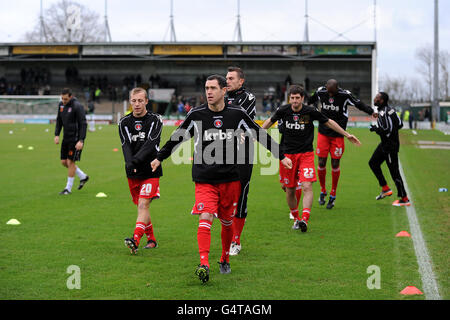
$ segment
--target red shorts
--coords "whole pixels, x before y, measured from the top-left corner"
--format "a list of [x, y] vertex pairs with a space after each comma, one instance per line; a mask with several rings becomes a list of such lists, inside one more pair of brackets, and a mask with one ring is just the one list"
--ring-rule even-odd
[[298, 182], [316, 182], [316, 174], [314, 162], [314, 152], [310, 152], [294, 154], [285, 154], [285, 156], [291, 159], [292, 163], [292, 169], [287, 169], [280, 163], [279, 174], [280, 172], [280, 182], [286, 187], [291, 188], [295, 188], [298, 186]]
[[332, 159], [340, 159], [344, 152], [345, 148], [344, 137], [332, 137], [326, 136], [318, 132], [316, 155], [320, 157], [327, 158], [330, 152]]
[[241, 191], [240, 181], [234, 181], [230, 182], [217, 184], [199, 183], [195, 183], [195, 202], [191, 214], [198, 214], [207, 213], [214, 214], [214, 216], [223, 220], [230, 221], [235, 215]]
[[[285, 188], [285, 184], [284, 184], [283, 179], [280, 174], [279, 176], [279, 180], [282, 188]], [[299, 180], [297, 183], [296, 190], [298, 190], [302, 189], [301, 183]], [[279, 165], [282, 166], [282, 164]]]
[[128, 178], [128, 182], [133, 201], [137, 206], [139, 198], [156, 199], [160, 198], [159, 178], [140, 179], [134, 179]]

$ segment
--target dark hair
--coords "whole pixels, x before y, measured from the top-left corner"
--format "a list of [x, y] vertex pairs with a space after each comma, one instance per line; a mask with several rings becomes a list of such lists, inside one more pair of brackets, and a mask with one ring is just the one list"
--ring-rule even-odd
[[69, 94], [67, 95], [72, 96], [72, 92], [70, 88], [63, 88], [61, 92], [61, 95], [64, 95]]
[[380, 95], [384, 102], [384, 104], [388, 104], [389, 99], [389, 95], [387, 93], [383, 92], [379, 92]]
[[295, 85], [291, 85], [289, 88], [288, 94], [290, 95], [293, 94], [300, 94], [301, 97], [303, 97], [305, 96], [305, 92], [302, 86], [293, 84]]
[[216, 80], [217, 80], [218, 84], [221, 89], [227, 86], [227, 84], [226, 80], [223, 76], [215, 74], [213, 75], [209, 75], [211, 76], [207, 77], [207, 81]]
[[245, 79], [244, 73], [242, 69], [238, 67], [233, 66], [229, 66], [231, 67], [228, 67], [227, 71], [230, 72], [236, 72], [238, 75], [240, 79]]

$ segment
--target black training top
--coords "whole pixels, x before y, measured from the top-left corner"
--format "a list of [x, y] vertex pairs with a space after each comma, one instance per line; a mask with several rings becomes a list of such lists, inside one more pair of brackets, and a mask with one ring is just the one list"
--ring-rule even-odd
[[162, 169], [160, 165], [154, 173], [150, 165], [151, 161], [155, 159], [159, 149], [160, 137], [163, 125], [161, 116], [152, 112], [148, 112], [142, 117], [136, 117], [131, 113], [120, 119], [119, 126], [119, 135], [121, 140], [127, 177], [132, 178], [143, 179], [154, 178], [162, 176]]
[[64, 107], [62, 101], [59, 103], [55, 129], [55, 136], [59, 136], [61, 132], [62, 128], [64, 128], [64, 133], [63, 140], [72, 142], [79, 141], [84, 141], [86, 137], [87, 125], [85, 113], [84, 109], [80, 102], [76, 98], [72, 98]]
[[375, 129], [376, 133], [380, 136], [381, 140], [381, 144], [384, 151], [389, 152], [398, 152], [400, 147], [399, 135], [398, 132], [403, 126], [403, 122], [393, 108], [387, 105], [385, 106], [379, 107], [378, 112], [379, 114], [377, 120], [377, 128]]
[[[327, 117], [335, 121], [345, 130], [347, 126], [348, 118], [348, 106], [351, 105], [371, 115], [372, 115], [373, 111], [371, 107], [366, 105], [358, 99], [352, 95], [350, 91], [339, 88], [337, 93], [333, 96], [329, 95], [326, 87], [322, 86], [309, 98], [309, 104], [314, 104], [318, 101], [318, 109]], [[332, 137], [342, 137], [342, 135], [322, 124], [319, 124], [319, 133]]]
[[233, 105], [225, 105], [224, 109], [218, 112], [213, 111], [205, 104], [191, 110], [187, 115], [185, 120], [172, 135], [158, 154], [157, 159], [161, 161], [169, 157], [180, 144], [184, 141], [194, 138], [194, 150], [192, 172], [192, 177], [193, 181], [213, 184], [229, 182], [239, 180], [237, 164], [242, 164], [245, 157], [245, 151], [240, 143], [241, 136], [244, 132], [257, 140], [273, 153], [275, 157], [283, 159], [285, 155], [279, 154], [278, 149], [279, 145], [257, 124], [248, 115], [243, 108]]
[[303, 105], [301, 109], [297, 112], [292, 109], [291, 104], [280, 106], [271, 117], [271, 122], [281, 121], [283, 130], [280, 130], [282, 136], [280, 144], [281, 152], [285, 154], [293, 154], [313, 151], [314, 129], [313, 121], [318, 120], [320, 124], [323, 124], [329, 120], [328, 118], [314, 108], [312, 107]]

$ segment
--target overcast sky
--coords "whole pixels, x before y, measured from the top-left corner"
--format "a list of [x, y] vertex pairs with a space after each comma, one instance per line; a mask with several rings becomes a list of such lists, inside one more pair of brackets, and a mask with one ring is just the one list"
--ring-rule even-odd
[[[377, 0], [377, 31], [379, 76], [385, 75], [417, 77], [415, 51], [420, 46], [433, 44], [434, 0]], [[311, 41], [374, 41], [373, 14], [373, 0], [309, 0], [309, 36]], [[243, 41], [304, 41], [305, 0], [241, 0], [241, 23]], [[233, 41], [237, 17], [237, 0], [174, 0], [174, 21], [177, 41]], [[158, 41], [169, 40], [169, 28], [170, 0], [108, 0], [108, 19], [113, 41]], [[0, 42], [22, 42], [24, 33], [32, 30], [39, 20], [40, 0], [0, 0]], [[440, 0], [440, 35], [440, 49], [450, 51], [450, 22], [448, 18], [450, 10], [450, 0]], [[104, 0], [76, 0], [80, 3], [97, 12], [102, 20], [104, 15]], [[43, 0], [44, 10], [60, 0]], [[342, 37], [337, 34], [353, 28]]]

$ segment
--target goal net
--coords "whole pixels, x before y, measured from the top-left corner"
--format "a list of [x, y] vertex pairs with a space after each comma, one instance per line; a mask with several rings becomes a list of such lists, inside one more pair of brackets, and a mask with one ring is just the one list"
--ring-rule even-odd
[[60, 96], [41, 95], [27, 96], [5, 95], [0, 95], [0, 115], [56, 115], [57, 111], [57, 107], [60, 100]]

